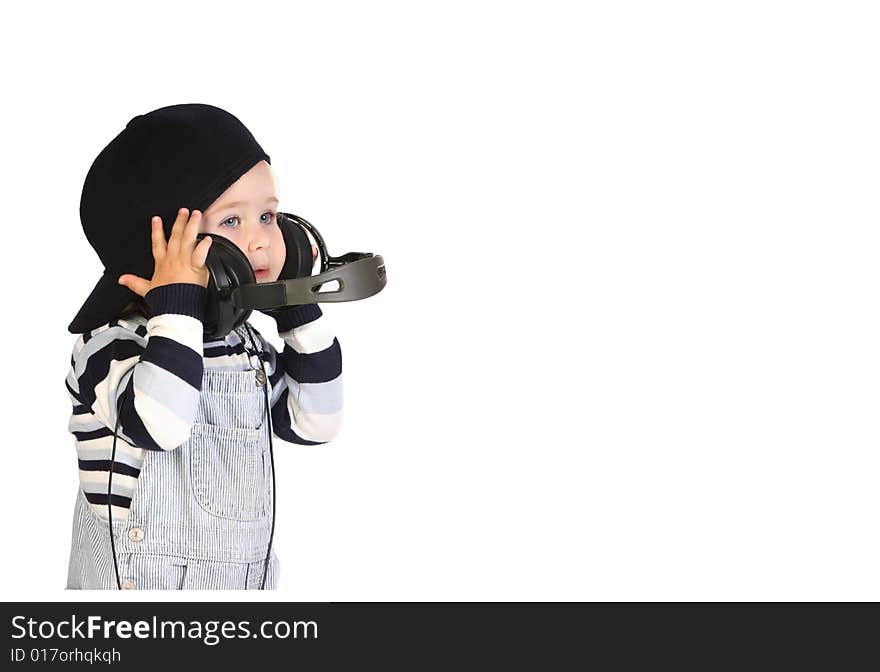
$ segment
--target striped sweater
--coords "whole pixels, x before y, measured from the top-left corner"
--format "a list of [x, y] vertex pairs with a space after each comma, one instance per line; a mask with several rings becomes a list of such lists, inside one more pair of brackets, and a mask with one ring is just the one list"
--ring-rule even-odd
[[[108, 479], [118, 400], [126, 392], [119, 414], [113, 481], [113, 519], [126, 520], [146, 451], [172, 451], [188, 439], [198, 407], [204, 369], [247, 370], [260, 367], [259, 358], [246, 352], [254, 350], [244, 325], [230, 332], [223, 340], [209, 340], [204, 336], [202, 320], [207, 290], [198, 284], [178, 283], [154, 288], [144, 297], [154, 317], [133, 316], [117, 319], [79, 336], [74, 345], [66, 385], [73, 408], [68, 430], [74, 435], [82, 489], [96, 514], [106, 520]], [[324, 321], [318, 304], [307, 304], [271, 312], [284, 345], [281, 354], [251, 325], [251, 329], [262, 351], [270, 386], [271, 422], [274, 435], [291, 443], [312, 445], [328, 442], [339, 432], [343, 414], [343, 393], [340, 344]]]

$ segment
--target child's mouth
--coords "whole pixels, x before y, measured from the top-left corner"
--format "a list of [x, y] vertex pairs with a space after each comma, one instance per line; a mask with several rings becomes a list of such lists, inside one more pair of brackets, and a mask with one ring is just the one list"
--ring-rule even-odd
[[267, 278], [269, 273], [268, 274], [268, 269], [257, 269], [259, 270], [254, 270], [254, 275], [257, 280], [261, 280]]

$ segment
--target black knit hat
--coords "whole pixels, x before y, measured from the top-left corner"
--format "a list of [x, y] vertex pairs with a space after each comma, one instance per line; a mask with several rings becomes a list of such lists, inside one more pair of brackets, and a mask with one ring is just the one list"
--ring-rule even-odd
[[104, 266], [105, 271], [67, 329], [72, 333], [85, 333], [117, 317], [126, 304], [139, 296], [118, 282], [118, 277], [127, 273], [150, 279], [154, 271], [150, 222], [153, 215], [161, 216], [167, 239], [180, 208], [204, 211], [229, 187], [261, 160], [272, 162], [247, 128], [233, 115], [217, 107], [205, 104], [191, 103], [168, 106], [134, 117], [95, 159], [85, 179], [80, 205], [80, 217], [85, 234]]

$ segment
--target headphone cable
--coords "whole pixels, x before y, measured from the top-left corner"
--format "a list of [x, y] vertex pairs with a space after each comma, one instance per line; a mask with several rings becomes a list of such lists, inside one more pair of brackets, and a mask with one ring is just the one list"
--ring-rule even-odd
[[[269, 437], [269, 448], [271, 469], [272, 493], [272, 511], [269, 541], [267, 552], [264, 563], [263, 573], [260, 586], [260, 590], [265, 590], [265, 585], [273, 542], [275, 525], [276, 495], [276, 486], [273, 445], [269, 392], [268, 393], [269, 383], [268, 376], [265, 371], [265, 363], [263, 359], [261, 350], [256, 345], [256, 341], [249, 325], [246, 321], [244, 324], [247, 330], [253, 348], [256, 353], [261, 365], [261, 370], [266, 379], [263, 385], [266, 404], [266, 416], [269, 429], [268, 433]], [[276, 367], [279, 365], [276, 360]]]
[[121, 413], [120, 410], [127, 390], [124, 390], [117, 405], [117, 416], [114, 431], [114, 436], [109, 467], [107, 504], [108, 508], [108, 523], [113, 564], [117, 589], [121, 591], [121, 586], [114, 538], [112, 509], [112, 479], [115, 463], [115, 459], [117, 435]]

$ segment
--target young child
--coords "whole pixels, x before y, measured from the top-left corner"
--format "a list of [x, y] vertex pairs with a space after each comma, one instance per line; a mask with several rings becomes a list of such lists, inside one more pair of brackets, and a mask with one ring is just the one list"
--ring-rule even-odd
[[[73, 407], [69, 428], [75, 437], [80, 483], [75, 503], [67, 589], [256, 589], [277, 587], [280, 566], [273, 550], [266, 564], [272, 530], [273, 483], [264, 385], [268, 385], [271, 427], [276, 437], [296, 444], [313, 445], [332, 441], [341, 427], [343, 402], [340, 346], [316, 303], [270, 310], [284, 344], [281, 354], [247, 321], [219, 340], [209, 340], [202, 329], [209, 273], [205, 263], [214, 234], [229, 238], [248, 257], [258, 282], [276, 281], [284, 269], [287, 251], [275, 216], [278, 201], [268, 156], [236, 116], [208, 104], [182, 104], [162, 108], [133, 118], [93, 162], [85, 181], [79, 210], [85, 234], [104, 264], [105, 273], [68, 328], [77, 335], [66, 385]], [[114, 428], [117, 435], [109, 503], [108, 492]], [[266, 363], [263, 373], [257, 349]], [[211, 234], [197, 242], [197, 233]]]

